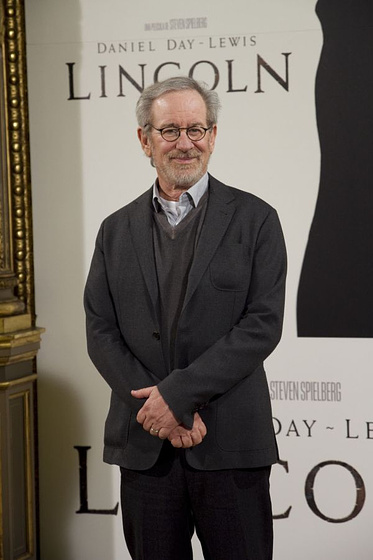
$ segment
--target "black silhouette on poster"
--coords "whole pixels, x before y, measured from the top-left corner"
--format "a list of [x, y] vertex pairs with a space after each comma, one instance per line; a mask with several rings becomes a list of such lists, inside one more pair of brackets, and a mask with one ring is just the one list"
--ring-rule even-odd
[[373, 337], [373, 4], [372, 0], [319, 0], [315, 9], [323, 29], [324, 41], [316, 78], [316, 112], [321, 152], [321, 168], [319, 192], [304, 259], [298, 291], [297, 312], [298, 337]]

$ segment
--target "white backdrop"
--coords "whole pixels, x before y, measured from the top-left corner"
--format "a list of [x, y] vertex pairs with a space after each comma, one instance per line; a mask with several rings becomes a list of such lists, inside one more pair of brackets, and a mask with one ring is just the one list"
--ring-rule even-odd
[[[276, 428], [283, 465], [273, 467], [272, 486], [274, 514], [287, 516], [275, 521], [275, 560], [331, 560], [372, 560], [373, 544], [371, 525], [373, 510], [373, 482], [372, 343], [371, 339], [298, 338], [296, 328], [296, 297], [303, 258], [318, 191], [320, 167], [320, 153], [315, 114], [315, 77], [323, 40], [320, 23], [315, 13], [315, 0], [237, 0], [212, 2], [192, 0], [186, 6], [167, 0], [156, 3], [140, 0], [135, 4], [116, 0], [26, 0], [37, 313], [39, 325], [47, 328], [39, 358], [39, 412], [42, 560], [116, 560], [128, 558], [123, 541], [120, 516], [76, 512], [81, 506], [79, 488], [79, 456], [75, 446], [88, 446], [88, 509], [113, 509], [119, 498], [117, 469], [101, 463], [103, 428], [110, 393], [86, 355], [82, 293], [98, 226], [105, 216], [134, 198], [150, 186], [155, 175], [137, 143], [134, 110], [141, 86], [152, 84], [156, 70], [160, 79], [177, 74], [187, 74], [195, 64], [194, 77], [216, 86], [223, 105], [216, 148], [209, 170], [222, 181], [257, 194], [277, 208], [284, 228], [289, 257], [289, 270], [284, 334], [282, 343], [267, 363]], [[357, 500], [359, 513], [349, 521]], [[258, 61], [264, 60], [273, 72], [268, 72]], [[196, 560], [203, 558], [196, 542]], [[311, 471], [319, 465], [313, 481]]]

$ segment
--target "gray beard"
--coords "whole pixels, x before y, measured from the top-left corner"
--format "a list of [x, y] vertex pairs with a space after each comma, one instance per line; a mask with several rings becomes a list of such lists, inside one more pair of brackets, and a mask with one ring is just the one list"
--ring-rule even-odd
[[[174, 169], [171, 164], [168, 166], [162, 165], [160, 169], [162, 173], [170, 183], [172, 183], [177, 187], [186, 188], [190, 187], [199, 181], [205, 172], [202, 162], [199, 159], [197, 167], [189, 169]], [[197, 153], [192, 150], [190, 152], [182, 154], [169, 154], [174, 156], [177, 155], [193, 157]], [[152, 166], [156, 168], [153, 157], [151, 161]]]
[[170, 182], [174, 182], [175, 186], [184, 188], [189, 187], [196, 183], [203, 175], [204, 171], [198, 165], [198, 168], [193, 170], [185, 170], [181, 172], [174, 172], [174, 170], [169, 169], [164, 174]]

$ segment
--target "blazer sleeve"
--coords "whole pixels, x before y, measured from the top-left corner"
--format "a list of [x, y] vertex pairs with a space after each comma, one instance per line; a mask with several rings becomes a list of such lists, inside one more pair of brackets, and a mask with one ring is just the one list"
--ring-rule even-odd
[[84, 304], [86, 315], [86, 326], [88, 354], [97, 369], [115, 393], [134, 411], [139, 411], [145, 400], [132, 398], [130, 390], [159, 384], [159, 378], [146, 368], [142, 363], [129, 349], [120, 331], [108, 279], [103, 248], [103, 224], [98, 234], [94, 253], [84, 292]]
[[261, 225], [257, 236], [250, 280], [248, 279], [248, 294], [247, 303], [239, 321], [222, 337], [185, 368], [175, 370], [166, 378], [159, 383], [158, 387], [163, 397], [178, 418], [182, 419], [187, 426], [191, 424], [193, 411], [206, 405], [211, 400], [225, 394], [237, 384], [256, 370], [275, 348], [281, 338], [284, 306], [286, 267], [286, 253], [284, 240], [279, 220], [276, 212], [272, 207]]

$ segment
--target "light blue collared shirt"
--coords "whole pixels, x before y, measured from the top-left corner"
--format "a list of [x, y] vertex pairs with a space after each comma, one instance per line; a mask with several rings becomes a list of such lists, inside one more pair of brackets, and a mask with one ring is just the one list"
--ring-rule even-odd
[[179, 224], [193, 208], [197, 207], [200, 200], [205, 193], [208, 187], [208, 173], [206, 172], [200, 180], [181, 195], [178, 201], [170, 201], [165, 199], [160, 196], [157, 182], [156, 180], [153, 186], [153, 206], [158, 213], [159, 209], [157, 203], [160, 205], [165, 214], [170, 225], [175, 226]]

